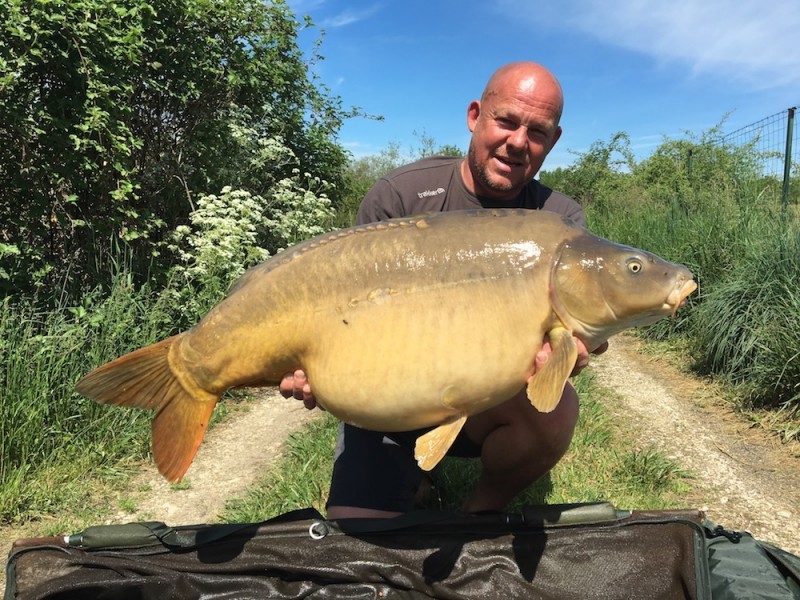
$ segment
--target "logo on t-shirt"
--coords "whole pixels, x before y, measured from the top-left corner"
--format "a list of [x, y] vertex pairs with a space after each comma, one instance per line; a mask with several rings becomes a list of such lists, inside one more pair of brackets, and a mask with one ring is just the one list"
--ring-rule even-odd
[[418, 193], [418, 197], [421, 199], [427, 197], [436, 196], [445, 193], [445, 189], [441, 187], [437, 188], [439, 189], [433, 190], [426, 190]]

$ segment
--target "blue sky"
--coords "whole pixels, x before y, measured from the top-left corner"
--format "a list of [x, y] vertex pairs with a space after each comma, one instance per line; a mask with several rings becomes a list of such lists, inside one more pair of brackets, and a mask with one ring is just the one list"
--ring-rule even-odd
[[546, 161], [544, 169], [568, 165], [595, 140], [607, 141], [618, 131], [627, 131], [638, 158], [646, 158], [665, 137], [681, 138], [687, 130], [698, 134], [711, 128], [730, 112], [723, 129], [726, 133], [800, 103], [800, 0], [549, 0], [351, 0], [288, 0], [297, 16], [309, 15], [316, 26], [301, 34], [301, 46], [308, 47], [324, 31], [320, 52], [326, 58], [315, 67], [322, 81], [349, 106], [358, 106], [368, 113], [384, 116], [384, 121], [348, 120], [340, 132], [340, 142], [356, 156], [375, 154], [395, 142], [404, 152], [420, 145], [414, 131], [433, 137], [438, 145], [451, 144], [466, 150], [469, 138], [465, 120], [467, 103], [478, 98], [489, 75], [500, 65], [517, 60], [534, 60], [550, 68], [560, 80], [565, 92], [564, 135]]

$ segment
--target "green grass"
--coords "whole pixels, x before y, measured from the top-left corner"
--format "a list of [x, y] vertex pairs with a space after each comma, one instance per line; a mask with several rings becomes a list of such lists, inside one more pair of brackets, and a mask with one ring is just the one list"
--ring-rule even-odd
[[[610, 501], [620, 508], [652, 509], [683, 506], [681, 499], [689, 488], [690, 475], [655, 450], [637, 447], [612, 418], [603, 406], [602, 397], [607, 393], [593, 381], [590, 373], [584, 372], [576, 381], [581, 398], [581, 415], [571, 449], [551, 473], [518, 497], [508, 510], [516, 510], [527, 504]], [[333, 453], [338, 423], [333, 417], [327, 416], [311, 423], [288, 440], [285, 453], [275, 467], [241, 496], [229, 501], [221, 518], [224, 522], [254, 522], [264, 520], [290, 510], [312, 506], [323, 513], [331, 474]], [[446, 458], [434, 472], [436, 489], [424, 506], [456, 511], [478, 477], [479, 460]]]
[[[111, 290], [85, 293], [78, 304], [68, 304], [60, 297], [51, 298], [40, 306], [30, 299], [0, 299], [0, 524], [17, 523], [92, 509], [86, 493], [87, 486], [96, 487], [100, 495], [115, 487], [149, 457], [151, 413], [143, 411], [98, 404], [74, 392], [74, 384], [90, 370], [128, 352], [162, 339], [175, 332], [172, 328], [182, 319], [191, 319], [184, 307], [175, 305], [169, 294], [152, 290], [148, 285], [134, 285], [132, 276], [121, 271], [114, 275]], [[211, 425], [224, 418], [229, 403], [223, 402], [213, 414]], [[201, 293], [202, 301], [207, 304], [212, 301]]]
[[149, 455], [150, 415], [145, 412], [99, 405], [74, 392], [74, 383], [93, 368], [136, 348], [149, 344], [164, 336], [164, 323], [168, 322], [167, 307], [147, 287], [134, 289], [129, 279], [122, 275], [108, 294], [90, 293], [84, 296], [80, 305], [40, 309], [29, 302], [5, 300], [0, 303], [0, 523], [22, 522], [45, 515], [78, 510], [88, 482], [102, 488], [105, 480], [113, 483], [118, 471], [130, 468]]
[[696, 338], [703, 351], [698, 365], [704, 372], [722, 375], [727, 381], [735, 386], [747, 406], [770, 406], [790, 411], [800, 411], [800, 289], [800, 229], [785, 235], [771, 238], [756, 251], [745, 257], [737, 269], [706, 294], [696, 316]]
[[[102, 337], [96, 334], [99, 327], [79, 320], [65, 310], [38, 313], [29, 307], [4, 302], [0, 307], [0, 455], [0, 523], [59, 509], [60, 499], [72, 495], [68, 490], [51, 494], [50, 481], [63, 479], [62, 485], [68, 489], [72, 480], [84, 485], [87, 478], [104, 469], [113, 469], [120, 458], [147, 455], [147, 419], [133, 411], [110, 410], [77, 395], [73, 390], [74, 383], [93, 366], [100, 363], [115, 350], [102, 345]], [[118, 323], [131, 322], [127, 313], [117, 316]]]

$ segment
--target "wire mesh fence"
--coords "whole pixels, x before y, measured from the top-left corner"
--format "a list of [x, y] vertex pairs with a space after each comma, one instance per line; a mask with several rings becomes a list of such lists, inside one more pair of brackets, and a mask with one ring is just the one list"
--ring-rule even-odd
[[779, 202], [783, 213], [791, 212], [797, 214], [800, 207], [800, 128], [795, 125], [796, 107], [791, 107], [719, 137], [714, 141], [714, 145], [727, 151], [744, 152], [749, 156], [748, 168], [744, 170], [741, 185], [761, 201]]

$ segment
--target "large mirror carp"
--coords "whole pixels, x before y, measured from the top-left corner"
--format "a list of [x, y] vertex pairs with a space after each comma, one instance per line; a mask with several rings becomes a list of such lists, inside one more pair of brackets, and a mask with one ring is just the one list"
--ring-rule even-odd
[[[531, 210], [476, 210], [447, 212], [359, 226], [319, 236], [282, 252], [245, 273], [225, 298], [191, 329], [97, 368], [78, 382], [77, 391], [99, 402], [156, 410], [152, 426], [154, 458], [161, 473], [171, 481], [182, 479], [200, 445], [214, 407], [227, 388], [277, 385], [284, 374], [297, 368], [305, 370], [319, 404], [344, 422], [379, 431], [404, 431], [436, 426], [417, 441], [416, 455], [421, 468], [430, 469], [441, 459], [468, 417], [503, 402], [526, 386], [532, 405], [544, 412], [554, 410], [577, 357], [573, 334], [591, 350], [616, 333], [675, 313], [696, 286], [690, 271], [649, 253], [607, 241], [555, 213]], [[544, 367], [533, 374], [534, 358], [548, 336], [554, 352]]]

